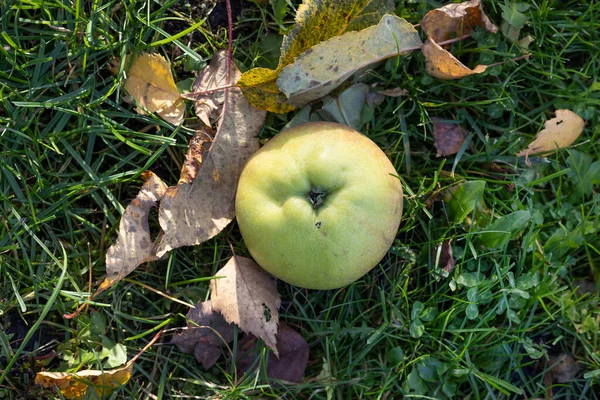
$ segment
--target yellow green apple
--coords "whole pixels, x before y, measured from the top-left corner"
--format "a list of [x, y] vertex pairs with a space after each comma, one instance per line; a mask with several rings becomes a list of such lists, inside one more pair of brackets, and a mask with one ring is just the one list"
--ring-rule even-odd
[[402, 216], [402, 187], [396, 171], [386, 154], [368, 137], [344, 125], [324, 122], [310, 122], [280, 132], [249, 159], [241, 174], [236, 195], [236, 214], [241, 234], [250, 253], [258, 264], [268, 272], [290, 284], [311, 289], [334, 289], [350, 284], [364, 275], [380, 262], [394, 241]]

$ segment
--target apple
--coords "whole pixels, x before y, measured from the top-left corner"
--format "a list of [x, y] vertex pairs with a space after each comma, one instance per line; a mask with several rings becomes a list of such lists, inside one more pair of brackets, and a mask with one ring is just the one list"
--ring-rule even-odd
[[290, 284], [309, 289], [332, 289], [345, 286], [360, 278], [378, 264], [393, 243], [402, 216], [402, 187], [395, 169], [383, 151], [366, 136], [344, 125], [325, 122], [310, 122], [285, 130], [277, 135], [251, 157], [241, 173], [236, 196], [236, 215], [241, 234], [250, 253], [258, 264], [269, 273]]

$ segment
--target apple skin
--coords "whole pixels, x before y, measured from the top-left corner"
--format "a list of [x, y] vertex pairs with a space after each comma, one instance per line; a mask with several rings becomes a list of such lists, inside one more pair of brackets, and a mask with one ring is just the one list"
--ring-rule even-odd
[[236, 198], [236, 214], [241, 233], [249, 252], [262, 268], [285, 282], [304, 288], [326, 290], [345, 286], [360, 278], [378, 264], [393, 243], [402, 216], [402, 189], [396, 170], [383, 151], [366, 136], [344, 125], [325, 122], [310, 122], [288, 129], [277, 135], [251, 157], [245, 166], [240, 177]]

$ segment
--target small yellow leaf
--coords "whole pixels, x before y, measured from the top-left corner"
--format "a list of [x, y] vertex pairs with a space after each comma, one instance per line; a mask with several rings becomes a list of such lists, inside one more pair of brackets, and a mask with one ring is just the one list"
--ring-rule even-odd
[[566, 148], [575, 142], [582, 132], [586, 122], [578, 115], [572, 111], [567, 109], [560, 109], [556, 111], [556, 117], [545, 122], [544, 129], [538, 133], [535, 139], [528, 147], [517, 154], [518, 157], [523, 156], [527, 157], [532, 154], [542, 153], [556, 150], [558, 148]]
[[459, 79], [467, 76], [484, 72], [488, 66], [484, 65], [478, 65], [473, 69], [468, 68], [463, 64], [449, 52], [437, 44], [432, 38], [426, 40], [423, 46], [422, 51], [426, 59], [426, 68], [428, 73], [433, 76], [442, 79], [450, 80], [453, 79]]
[[89, 389], [93, 390], [99, 399], [106, 396], [129, 381], [133, 370], [133, 364], [132, 360], [120, 368], [102, 371], [96, 370], [86, 370], [75, 373], [57, 372], [40, 372], [36, 374], [35, 381], [36, 385], [48, 388], [58, 388], [63, 396], [68, 399], [83, 399]]
[[185, 110], [185, 104], [175, 84], [170, 65], [161, 55], [144, 53], [135, 57], [127, 71], [124, 86], [130, 96], [134, 98], [144, 109], [135, 109], [139, 113], [144, 115], [144, 110], [155, 113], [165, 120], [175, 125], [179, 125], [183, 122]]

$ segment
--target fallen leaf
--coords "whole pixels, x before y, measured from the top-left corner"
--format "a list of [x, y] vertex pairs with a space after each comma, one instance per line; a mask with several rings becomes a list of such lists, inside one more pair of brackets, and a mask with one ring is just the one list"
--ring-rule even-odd
[[369, 86], [363, 83], [357, 83], [342, 91], [337, 98], [328, 98], [324, 100], [322, 109], [318, 114], [325, 114], [325, 120], [342, 124], [349, 126], [359, 131], [361, 130], [363, 123], [361, 116], [361, 112], [367, 101], [367, 96], [369, 92]]
[[211, 368], [222, 355], [221, 345], [231, 342], [234, 338], [234, 326], [226, 321], [221, 314], [213, 310], [211, 300], [195, 304], [195, 308], [189, 310], [186, 316], [188, 320], [187, 326], [183, 331], [172, 338], [171, 343], [177, 345], [180, 351], [189, 354], [194, 354], [196, 360], [202, 364], [205, 369]]
[[453, 271], [455, 263], [454, 264], [453, 252], [451, 244], [451, 239], [443, 241], [441, 245], [437, 245], [433, 251], [432, 258], [435, 262], [437, 267], [449, 273]]
[[89, 388], [94, 391], [97, 398], [103, 398], [115, 390], [129, 381], [133, 371], [133, 363], [129, 362], [120, 368], [102, 371], [98, 370], [90, 370], [80, 371], [76, 373], [58, 372], [40, 372], [36, 374], [35, 380], [35, 384], [47, 388], [57, 388], [66, 399], [84, 399]]
[[283, 68], [277, 80], [277, 86], [287, 96], [289, 103], [295, 106], [300, 106], [325, 96], [355, 73], [360, 70], [384, 59], [395, 56], [400, 53], [406, 53], [419, 47], [421, 43], [418, 33], [410, 23], [394, 15], [384, 15], [379, 24], [359, 31], [348, 32], [332, 38], [313, 47], [309, 50], [299, 55], [294, 62]]
[[147, 170], [142, 176], [146, 180], [136, 198], [130, 202], [120, 220], [118, 236], [116, 242], [107, 250], [106, 261], [107, 276], [98, 289], [95, 295], [107, 289], [126, 276], [142, 263], [158, 259], [155, 254], [157, 245], [150, 236], [148, 218], [151, 208], [156, 206], [168, 188], [158, 176]]
[[[207, 127], [211, 127], [211, 120], [217, 119], [217, 112], [222, 106], [225, 100], [225, 90], [223, 89], [227, 84], [227, 58], [228, 56], [226, 51], [218, 51], [213, 57], [208, 65], [199, 73], [192, 86], [193, 93], [189, 94], [187, 98], [192, 97], [194, 101], [194, 107], [196, 114], [199, 118]], [[237, 73], [235, 64], [232, 62], [230, 66], [230, 76], [233, 77]]]
[[404, 88], [403, 88], [398, 87], [389, 89], [383, 90], [381, 90], [377, 92], [378, 94], [389, 97], [401, 97], [406, 96], [409, 94], [408, 90]]
[[532, 5], [525, 3], [512, 2], [505, 4], [498, 4], [502, 10], [502, 17], [504, 21], [501, 26], [502, 33], [512, 42], [517, 42], [520, 35], [520, 31], [529, 19], [529, 18], [525, 13]]
[[215, 274], [215, 279], [211, 280], [210, 287], [213, 310], [220, 312], [229, 323], [236, 323], [245, 333], [251, 333], [259, 338], [278, 355], [276, 335], [279, 318], [278, 309], [281, 302], [277, 289], [275, 279], [260, 267], [251, 259], [235, 256], [228, 261], [226, 265]]
[[551, 373], [553, 381], [561, 384], [565, 384], [570, 382], [578, 374], [581, 369], [576, 360], [570, 355], [565, 353], [564, 353], [562, 353], [557, 356], [550, 357], [547, 364], [551, 367], [549, 372]]
[[[272, 350], [268, 350], [268, 357], [266, 365], [266, 374], [269, 379], [277, 379], [282, 381], [299, 383], [304, 376], [308, 361], [309, 355], [309, 346], [305, 339], [298, 333], [286, 324], [281, 323], [276, 336], [278, 357], [275, 355]], [[246, 335], [238, 344], [238, 356], [236, 360], [236, 365], [240, 371], [245, 372], [250, 371], [254, 364], [256, 368], [255, 360], [260, 355], [260, 351], [256, 337], [252, 335]]]
[[175, 84], [170, 65], [162, 55], [144, 53], [136, 56], [132, 61], [126, 73], [124, 87], [129, 94], [142, 108], [136, 108], [136, 112], [144, 115], [146, 110], [157, 114], [166, 121], [178, 126], [183, 122], [186, 106]]
[[47, 388], [57, 388], [65, 399], [78, 399], [90, 398], [94, 396], [87, 396], [87, 392], [94, 392], [96, 398], [102, 398], [108, 395], [121, 386], [127, 383], [131, 377], [134, 364], [139, 357], [158, 340], [162, 333], [162, 329], [148, 342], [141, 351], [120, 368], [108, 370], [85, 370], [74, 373], [64, 372], [52, 372], [44, 371], [36, 373], [35, 384]]
[[429, 11], [423, 19], [420, 25], [424, 33], [430, 38], [439, 43], [446, 40], [471, 33], [477, 26], [482, 26], [489, 32], [496, 33], [498, 29], [489, 19], [484, 12], [480, 0], [472, 0], [466, 2], [449, 4], [440, 8]]
[[178, 185], [185, 183], [191, 184], [196, 177], [201, 166], [204, 154], [209, 148], [212, 141], [213, 134], [209, 127], [207, 127], [203, 130], [198, 130], [190, 140], [188, 148], [182, 168]]
[[[183, 246], [200, 244], [218, 234], [235, 217], [234, 204], [235, 194], [240, 173], [247, 160], [259, 147], [257, 136], [262, 126], [266, 113], [250, 105], [237, 87], [230, 87], [223, 103], [220, 119], [214, 139], [208, 151], [204, 153], [204, 157], [195, 177], [191, 183], [184, 182], [177, 186], [168, 188], [161, 201], [159, 212], [159, 221], [164, 234], [157, 250], [157, 256], [161, 257], [172, 249]], [[230, 78], [230, 84], [234, 85], [241, 74], [232, 60], [232, 74]], [[216, 54], [221, 63], [226, 62], [226, 58]]]
[[567, 109], [560, 109], [556, 111], [556, 117], [545, 122], [544, 129], [538, 133], [535, 139], [528, 147], [517, 154], [517, 157], [523, 156], [527, 157], [533, 154], [543, 153], [567, 147], [574, 143], [583, 131], [586, 122], [577, 114]]
[[428, 73], [433, 76], [442, 79], [450, 80], [453, 79], [459, 79], [470, 75], [483, 73], [489, 66], [483, 65], [478, 65], [473, 69], [468, 68], [463, 64], [449, 52], [441, 47], [433, 39], [427, 39], [423, 45], [422, 51], [426, 61], [426, 68]]
[[348, 31], [365, 28], [374, 20], [378, 21], [382, 15], [394, 9], [393, 2], [388, 0], [305, 0], [298, 8], [295, 19], [296, 23], [288, 35], [283, 39], [278, 67], [274, 70], [266, 68], [254, 68], [244, 73], [238, 83], [247, 99], [256, 107], [275, 113], [284, 113], [296, 108], [287, 101], [285, 96], [276, 85], [276, 81], [282, 69], [293, 62], [295, 58], [315, 45], [323, 41]]
[[459, 151], [463, 144], [468, 132], [458, 125], [454, 123], [442, 122], [442, 120], [437, 119], [433, 119], [433, 128], [434, 146], [436, 147], [437, 151], [436, 157], [446, 156], [455, 154]]
[[527, 210], [519, 210], [501, 217], [482, 230], [478, 232], [478, 236], [476, 240], [476, 245], [488, 248], [501, 248], [509, 241], [512, 235], [522, 230], [527, 224], [531, 222], [531, 213]]

